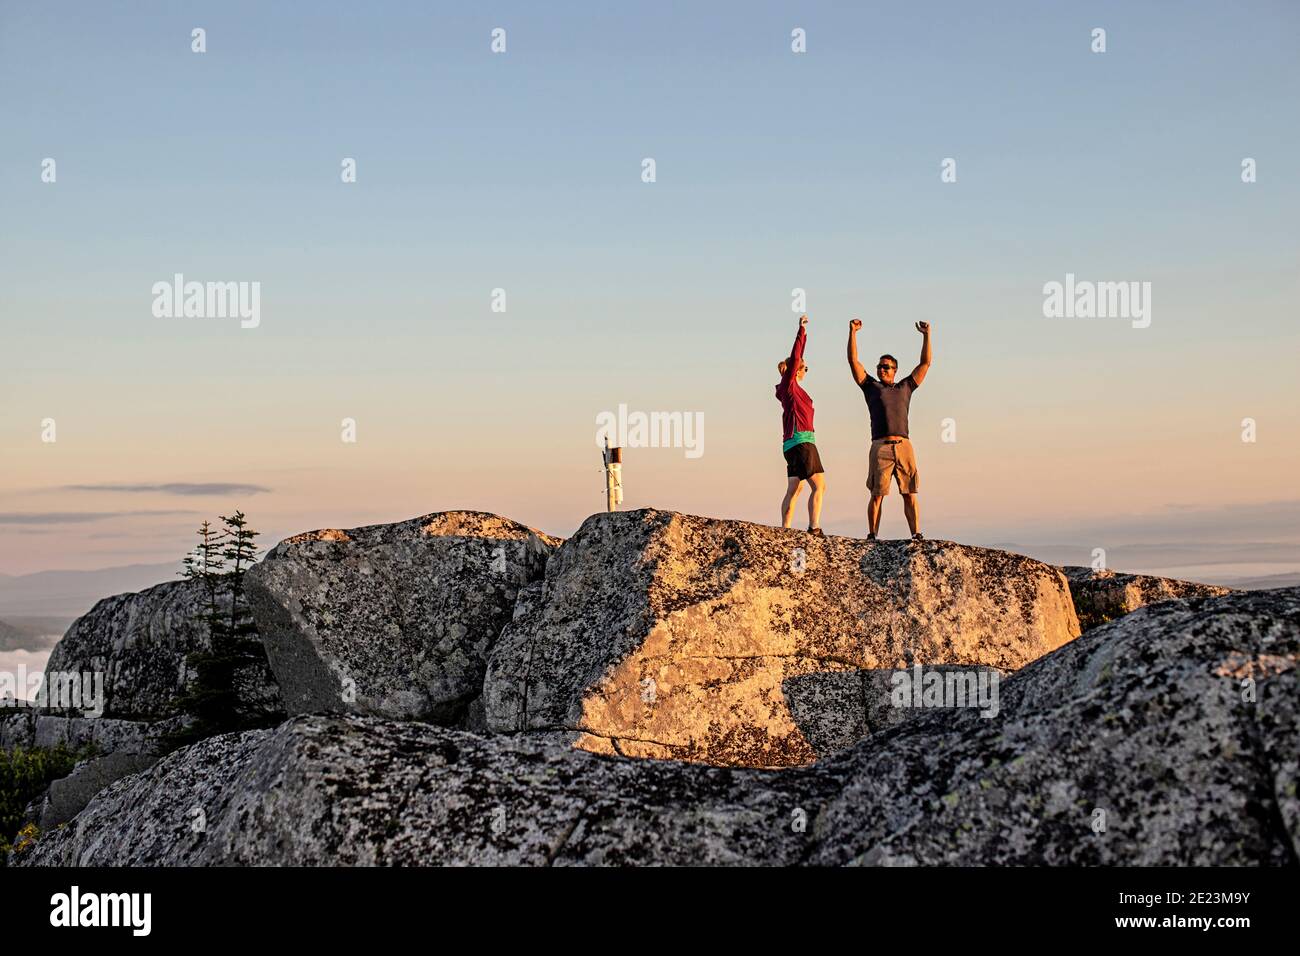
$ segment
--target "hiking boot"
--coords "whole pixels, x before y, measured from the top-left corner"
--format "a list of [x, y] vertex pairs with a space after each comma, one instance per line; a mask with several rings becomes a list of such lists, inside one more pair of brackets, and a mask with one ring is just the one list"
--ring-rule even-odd
[[912, 535], [912, 540], [917, 541], [921, 541], [925, 539], [922, 533], [918, 531]]
[[873, 541], [877, 539], [877, 535], [873, 532], [869, 532], [866, 540]]
[[819, 527], [814, 528], [810, 526], [807, 530], [809, 533], [815, 536], [824, 538], [826, 537], [824, 531]]

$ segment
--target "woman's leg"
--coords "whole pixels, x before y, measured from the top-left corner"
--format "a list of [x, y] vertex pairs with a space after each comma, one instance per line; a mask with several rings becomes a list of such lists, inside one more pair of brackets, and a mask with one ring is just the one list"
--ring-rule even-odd
[[794, 505], [800, 491], [801, 479], [794, 477], [788, 477], [787, 490], [782, 502], [782, 527], [787, 528], [791, 527]]
[[820, 515], [825, 487], [825, 473], [818, 473], [810, 476], [808, 480], [811, 487], [811, 493], [808, 504], [809, 527], [815, 529], [820, 527]]

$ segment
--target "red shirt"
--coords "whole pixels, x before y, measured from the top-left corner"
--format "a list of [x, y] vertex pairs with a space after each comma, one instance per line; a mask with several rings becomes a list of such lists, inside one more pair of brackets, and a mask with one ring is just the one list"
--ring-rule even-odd
[[798, 431], [814, 431], [814, 407], [811, 397], [795, 380], [795, 374], [801, 365], [806, 339], [806, 331], [804, 327], [800, 327], [795, 339], [791, 354], [787, 362], [787, 369], [780, 382], [775, 389], [776, 398], [782, 403], [782, 413], [783, 441], [790, 439]]

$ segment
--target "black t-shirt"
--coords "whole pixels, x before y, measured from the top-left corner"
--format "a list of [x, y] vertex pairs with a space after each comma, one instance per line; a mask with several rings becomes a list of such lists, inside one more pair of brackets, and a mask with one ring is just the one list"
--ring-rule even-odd
[[888, 386], [869, 376], [860, 384], [869, 410], [871, 425], [871, 438], [875, 440], [891, 435], [908, 438], [908, 414], [912, 393], [919, 386], [910, 374], [901, 381]]

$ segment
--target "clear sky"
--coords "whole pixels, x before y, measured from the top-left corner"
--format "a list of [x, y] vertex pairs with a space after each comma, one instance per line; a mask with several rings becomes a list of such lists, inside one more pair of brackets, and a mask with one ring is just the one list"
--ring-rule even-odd
[[[241, 507], [270, 542], [298, 530], [396, 520], [450, 507], [490, 510], [563, 535], [604, 504], [594, 418], [617, 407], [702, 413], [705, 453], [632, 448], [624, 464], [626, 503], [776, 523], [784, 479], [775, 368], [796, 331], [790, 290], [807, 289], [809, 390], [828, 482], [825, 526], [865, 534], [866, 410], [843, 359], [847, 320], [862, 317], [864, 356], [893, 352], [907, 371], [919, 352], [918, 318], [934, 324], [935, 363], [912, 405], [911, 429], [921, 471], [923, 526], [932, 538], [1109, 546], [1173, 541], [1265, 543], [1300, 554], [1297, 280], [1300, 257], [1300, 5], [1293, 3], [508, 3], [2, 3], [0, 13], [0, 574], [162, 561], [184, 554], [198, 520]], [[151, 287], [178, 272], [190, 280], [261, 282], [260, 326], [245, 330], [235, 318], [155, 318]], [[1065, 278], [1151, 282], [1151, 321], [1043, 317], [1043, 284]], [[898, 497], [886, 502], [885, 537], [905, 533]], [[341, 419], [357, 420], [357, 442], [341, 442]], [[941, 161], [957, 160], [957, 182], [940, 182]], [[341, 183], [341, 162], [356, 159], [357, 183]], [[192, 28], [205, 29], [207, 53], [191, 52]], [[807, 53], [791, 52], [792, 29], [806, 30]], [[1243, 158], [1257, 161], [1257, 183], [1242, 183]], [[489, 50], [495, 27], [506, 29], [506, 53]], [[506, 289], [506, 313], [491, 311], [492, 289]], [[1091, 52], [1095, 27], [1106, 29], [1106, 53]], [[1242, 419], [1256, 420], [1257, 441], [1242, 442]], [[41, 182], [43, 159], [56, 160], [56, 182]], [[645, 157], [655, 159], [657, 182], [641, 181]], [[42, 442], [42, 420], [55, 419], [56, 442]]]

